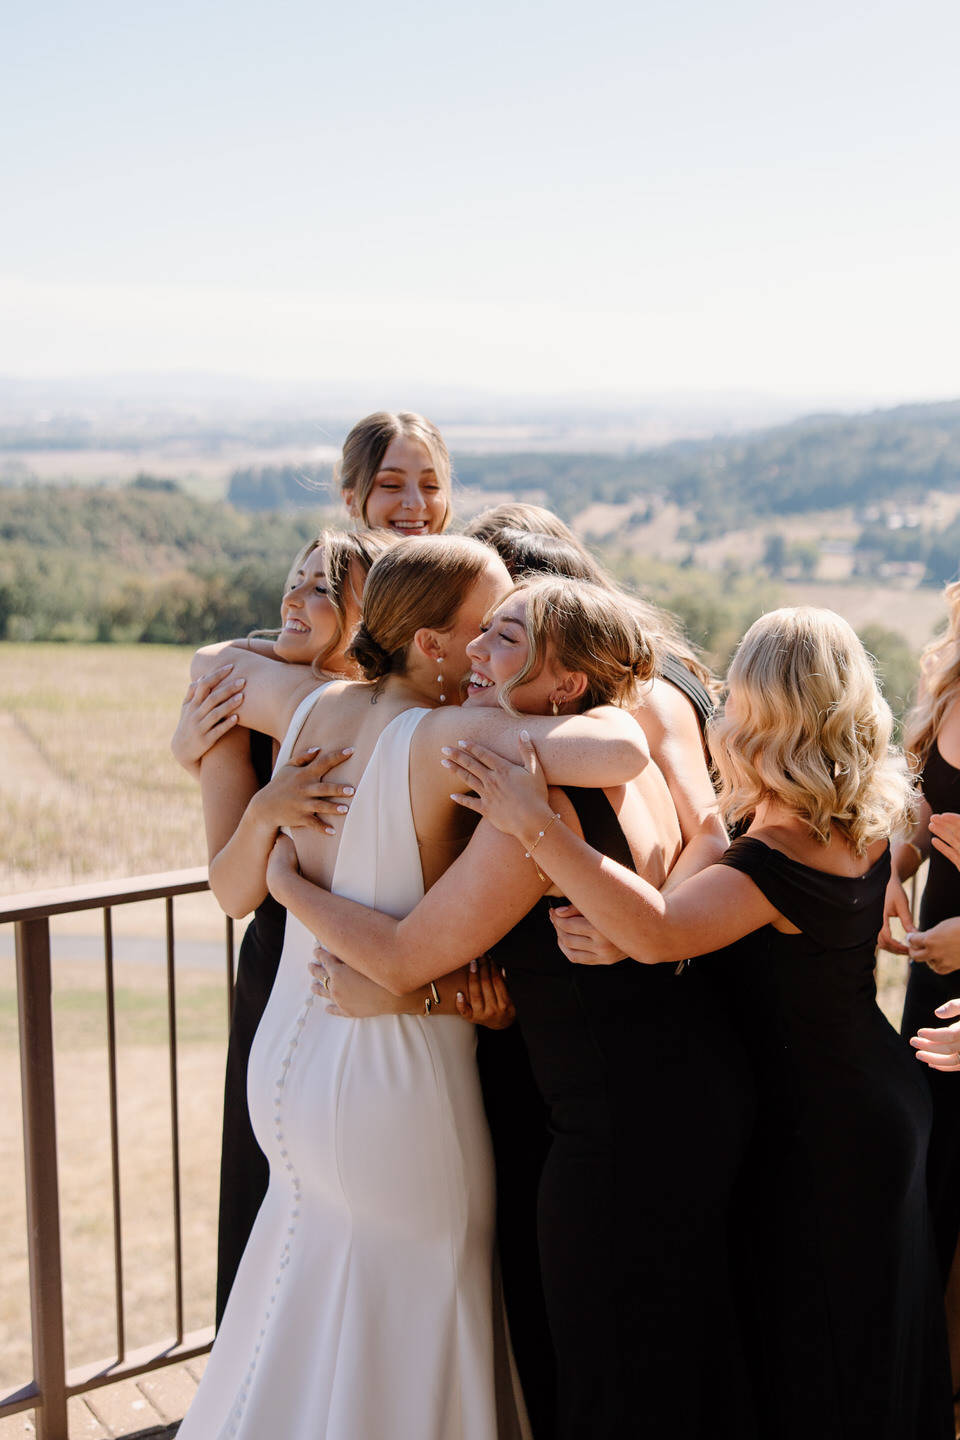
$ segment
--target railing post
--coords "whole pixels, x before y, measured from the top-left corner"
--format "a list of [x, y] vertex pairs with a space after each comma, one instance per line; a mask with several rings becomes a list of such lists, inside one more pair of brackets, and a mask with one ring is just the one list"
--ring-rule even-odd
[[68, 1440], [55, 1100], [49, 919], [18, 920], [15, 928], [24, 1138], [28, 1243], [35, 1380], [41, 1395], [36, 1411], [37, 1440]]

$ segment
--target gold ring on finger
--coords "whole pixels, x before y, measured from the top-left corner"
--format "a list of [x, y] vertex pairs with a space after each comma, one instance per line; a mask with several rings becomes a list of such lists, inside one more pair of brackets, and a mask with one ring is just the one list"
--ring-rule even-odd
[[328, 972], [325, 976], [322, 983], [325, 990], [329, 993], [331, 976]]

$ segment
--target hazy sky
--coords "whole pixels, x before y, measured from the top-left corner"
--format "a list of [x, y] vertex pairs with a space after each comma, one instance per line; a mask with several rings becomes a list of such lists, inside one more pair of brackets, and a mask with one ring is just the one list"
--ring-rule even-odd
[[942, 398], [960, 395], [960, 188], [958, 184], [960, 8], [954, 0], [810, 0], [789, 7], [766, 0], [509, 0], [367, 3], [362, 0], [172, 0], [150, 5], [122, 0], [8, 6], [3, 32], [0, 270], [0, 375], [29, 376], [184, 370], [336, 382], [396, 380], [530, 391], [712, 392], [745, 389], [820, 400]]

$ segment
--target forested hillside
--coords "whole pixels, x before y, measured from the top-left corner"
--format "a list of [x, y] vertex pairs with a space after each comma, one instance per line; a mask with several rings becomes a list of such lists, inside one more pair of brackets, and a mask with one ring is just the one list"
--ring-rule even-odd
[[167, 485], [142, 480], [122, 489], [43, 487], [0, 490], [0, 640], [113, 640], [194, 643], [246, 633], [253, 625], [268, 626], [276, 623], [278, 600], [291, 559], [322, 522], [320, 513], [254, 515], [226, 505], [200, 502]]

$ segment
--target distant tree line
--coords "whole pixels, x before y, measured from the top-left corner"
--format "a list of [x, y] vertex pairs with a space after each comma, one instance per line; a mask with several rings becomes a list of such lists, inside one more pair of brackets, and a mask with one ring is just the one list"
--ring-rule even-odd
[[145, 484], [142, 477], [123, 489], [36, 486], [22, 489], [0, 489], [0, 639], [205, 643], [276, 623], [284, 581], [294, 554], [325, 522], [323, 511], [263, 515], [241, 512], [226, 504], [203, 502], [164, 485]]

